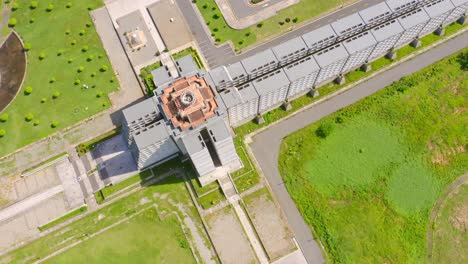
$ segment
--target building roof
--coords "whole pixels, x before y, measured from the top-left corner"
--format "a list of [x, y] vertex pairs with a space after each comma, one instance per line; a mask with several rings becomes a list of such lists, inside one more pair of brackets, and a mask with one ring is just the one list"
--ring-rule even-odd
[[287, 59], [287, 58], [292, 56], [297, 53], [306, 52], [308, 49], [301, 37], [297, 37], [295, 38], [290, 40], [283, 43], [272, 48], [273, 53], [276, 55], [277, 59], [281, 61]]
[[419, 24], [424, 23], [430, 20], [429, 16], [427, 14], [422, 8], [418, 8], [418, 9], [412, 11], [404, 15], [399, 17], [398, 20], [404, 29], [408, 29], [414, 26]]
[[175, 65], [181, 77], [192, 75], [194, 75], [197, 71], [198, 73], [198, 68], [196, 64], [191, 55], [187, 55], [175, 61]]
[[391, 20], [378, 26], [373, 28], [371, 31], [375, 39], [379, 42], [389, 38], [398, 34], [404, 31], [404, 30], [401, 25], [395, 18]]
[[278, 61], [270, 48], [264, 51], [257, 53], [256, 54], [252, 56], [242, 60], [241, 62], [247, 74], [252, 74], [262, 68], [269, 67], [274, 64], [278, 64]]
[[372, 46], [376, 44], [377, 42], [373, 36], [369, 31], [366, 31], [352, 37], [344, 41], [343, 44], [350, 55], [360, 51]]
[[238, 62], [225, 66], [223, 65], [216, 68], [210, 71], [209, 73], [214, 83], [214, 85], [218, 86], [224, 82], [232, 81], [236, 81], [238, 78], [242, 78], [246, 76], [246, 74], [245, 70], [240, 62]]
[[229, 108], [242, 103], [245, 102], [258, 98], [259, 96], [257, 92], [251, 83], [250, 82], [237, 87], [233, 87], [229, 89], [227, 89], [219, 93], [223, 101], [227, 108]]
[[227, 138], [232, 137], [231, 136], [227, 127], [223, 119], [221, 118], [215, 118], [217, 119], [213, 119], [213, 121], [208, 123], [207, 126], [207, 130], [214, 140], [219, 141], [223, 140]]
[[453, 5], [457, 7], [462, 5], [466, 3], [468, 3], [468, 0], [452, 0], [450, 1], [454, 4]]
[[380, 3], [372, 6], [368, 8], [364, 9], [359, 12], [359, 14], [363, 20], [366, 24], [371, 24], [380, 22], [385, 19], [392, 15], [392, 12], [385, 2]]
[[346, 58], [350, 55], [348, 53], [341, 43], [338, 43], [334, 45], [322, 50], [318, 52], [313, 55], [316, 61], [321, 68], [325, 67], [333, 63]]
[[202, 142], [202, 138], [199, 131], [197, 130], [196, 130], [191, 133], [187, 133], [181, 138], [183, 142], [188, 154], [193, 154], [199, 152], [205, 148], [204, 144]]
[[282, 87], [289, 85], [290, 81], [289, 80], [282, 69], [278, 69], [273, 72], [264, 75], [251, 82], [255, 88], [258, 94], [261, 96], [273, 91], [277, 90]]
[[428, 1], [424, 4], [424, 8], [425, 10], [431, 18], [434, 18], [438, 16], [455, 8], [453, 4], [448, 0], [431, 0], [433, 1]]
[[131, 106], [127, 108], [122, 111], [124, 117], [128, 124], [129, 124], [133, 121], [135, 121], [146, 116], [146, 115], [153, 114], [157, 114], [160, 112], [157, 106], [158, 102], [156, 97], [151, 97], [137, 104]]
[[135, 133], [133, 136], [135, 143], [138, 149], [143, 149], [148, 146], [154, 143], [156, 143], [162, 140], [169, 138], [169, 134], [165, 122], [164, 124], [164, 120], [161, 120], [144, 128]]
[[393, 12], [396, 12], [403, 9], [403, 10], [409, 8], [418, 4], [421, 0], [385, 0], [386, 3]]
[[314, 56], [309, 56], [307, 57], [302, 59], [291, 64], [290, 64], [283, 68], [284, 71], [290, 81], [294, 81], [308, 75], [317, 71], [321, 69], [320, 68], [317, 63], [313, 57]]
[[331, 26], [330, 25], [326, 25], [315, 30], [309, 32], [301, 36], [309, 49], [315, 50], [320, 48], [335, 40], [337, 36], [335, 32]]
[[153, 77], [153, 81], [157, 88], [158, 87], [163, 86], [173, 81], [175, 79], [171, 76], [170, 72], [166, 66], [162, 66], [150, 72]]
[[347, 35], [360, 29], [364, 27], [365, 27], [365, 23], [358, 13], [354, 13], [354, 14], [347, 16], [332, 23], [331, 24], [332, 27], [335, 31], [338, 36], [340, 36]]

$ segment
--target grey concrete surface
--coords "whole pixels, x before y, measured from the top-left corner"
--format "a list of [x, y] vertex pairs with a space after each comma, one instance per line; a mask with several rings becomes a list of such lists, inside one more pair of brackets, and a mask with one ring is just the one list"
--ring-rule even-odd
[[263, 173], [266, 177], [268, 182], [279, 201], [286, 215], [298, 242], [309, 264], [310, 263], [324, 263], [324, 259], [319, 246], [312, 235], [308, 226], [305, 222], [287, 191], [278, 169], [278, 162], [280, 146], [282, 139], [288, 135], [336, 111], [352, 104], [384, 88], [393, 82], [398, 80], [403, 77], [413, 73], [450, 55], [468, 46], [468, 33], [466, 32], [461, 35], [438, 46], [418, 56], [395, 67], [360, 84], [355, 87], [324, 102], [299, 113], [285, 120], [274, 125], [258, 134], [253, 137], [252, 150]]
[[255, 5], [250, 3], [250, 0], [226, 0], [229, 4], [231, 7], [237, 18], [242, 18], [254, 15], [259, 12], [270, 6], [277, 4], [285, 0], [265, 0], [260, 3]]

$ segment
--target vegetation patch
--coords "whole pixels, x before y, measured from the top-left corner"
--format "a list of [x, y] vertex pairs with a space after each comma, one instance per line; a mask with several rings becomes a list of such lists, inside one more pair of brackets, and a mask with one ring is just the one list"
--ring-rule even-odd
[[[112, 70], [105, 71], [101, 69], [110, 69], [110, 63], [92, 23], [89, 11], [104, 4], [99, 0], [71, 0], [72, 6], [67, 8], [67, 3], [59, 0], [51, 0], [47, 2], [37, 1], [37, 8], [30, 8], [31, 0], [16, 0], [17, 8], [10, 13], [10, 18], [15, 19], [16, 23], [14, 27], [28, 48], [27, 54], [28, 62], [23, 88], [32, 87], [32, 93], [20, 93], [4, 111], [10, 115], [8, 122], [0, 123], [0, 129], [6, 130], [6, 135], [0, 139], [0, 156], [6, 155], [21, 147], [47, 136], [61, 128], [66, 127], [102, 111], [111, 105], [107, 95], [119, 87]], [[41, 122], [27, 122], [24, 117], [31, 113], [35, 119]], [[82, 72], [77, 71], [80, 65], [84, 67]], [[99, 91], [103, 93], [100, 97], [95, 96]], [[90, 55], [94, 56], [94, 60], [88, 61]], [[84, 28], [86, 33], [79, 34]]]
[[[385, 262], [400, 263], [413, 263], [424, 262], [426, 254], [426, 235], [429, 225], [429, 214], [435, 201], [445, 187], [466, 171], [468, 165], [466, 125], [468, 115], [465, 110], [468, 93], [468, 72], [462, 69], [461, 58], [468, 50], [443, 60], [395, 83], [383, 90], [288, 136], [283, 142], [279, 162], [280, 170], [288, 190], [306, 221], [323, 244], [331, 261], [347, 263], [364, 262], [381, 263]], [[316, 132], [325, 123], [334, 123], [334, 129], [325, 138]]]
[[76, 150], [79, 156], [82, 156], [91, 151], [100, 143], [105, 141], [119, 134], [120, 132], [120, 127], [115, 129], [114, 129], [98, 137], [86, 142], [79, 144], [76, 148]]
[[159, 61], [155, 63], [147, 66], [141, 69], [140, 72], [140, 78], [142, 79], [145, 86], [146, 90], [149, 95], [154, 95], [154, 89], [156, 89], [151, 71], [152, 71], [161, 67], [162, 65], [163, 64]]
[[448, 197], [439, 213], [433, 226], [433, 242], [431, 263], [458, 263], [462, 264], [468, 262], [468, 253], [465, 246], [468, 244], [468, 236], [466, 235], [466, 231], [468, 224], [468, 184], [465, 183], [459, 187]]
[[191, 47], [188, 48], [183, 50], [179, 52], [172, 55], [173, 59], [176, 60], [177, 60], [188, 55], [191, 55], [196, 64], [199, 69], [203, 69], [204, 67], [201, 59], [199, 55], [196, 50]]

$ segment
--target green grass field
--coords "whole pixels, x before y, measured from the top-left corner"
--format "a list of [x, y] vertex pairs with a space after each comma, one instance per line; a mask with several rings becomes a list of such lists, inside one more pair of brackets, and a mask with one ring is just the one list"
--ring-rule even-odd
[[466, 232], [468, 217], [467, 219], [468, 205], [468, 184], [465, 184], [457, 188], [447, 200], [440, 211], [434, 224], [432, 258], [432, 263], [450, 263], [454, 264], [458, 263], [462, 264], [468, 262], [468, 253], [465, 246], [468, 245], [468, 237]]
[[83, 262], [95, 263], [196, 263], [190, 251], [189, 245], [177, 219], [174, 215], [160, 222], [155, 209], [148, 209], [139, 215], [94, 237], [75, 247], [47, 261], [49, 263], [85, 263]]
[[[227, 24], [214, 0], [197, 0], [196, 4], [202, 15], [208, 27], [211, 31], [216, 42], [220, 44], [230, 39], [237, 50], [244, 49], [249, 46], [256, 43], [275, 36], [290, 30], [295, 27], [300, 23], [311, 19], [340, 6], [345, 1], [339, 0], [302, 0], [298, 3], [285, 9], [280, 11], [274, 16], [264, 21], [262, 26], [254, 25], [242, 30], [236, 30], [232, 28]], [[289, 18], [289, 22], [285, 21]]]
[[[136, 217], [97, 235], [52, 260], [58, 263], [82, 263], [87, 261], [82, 258], [88, 258], [93, 264], [98, 260], [103, 263], [120, 262], [126, 262], [130, 259], [140, 263], [144, 260], [151, 263], [167, 262], [172, 263], [191, 263], [195, 262], [179, 223], [172, 214], [177, 213], [181, 217], [189, 217], [196, 225], [198, 230], [202, 230], [202, 223], [192, 203], [183, 181], [173, 176], [116, 201], [97, 211], [93, 212], [61, 229], [53, 232], [18, 249], [0, 257], [0, 263], [26, 263], [39, 260], [73, 243], [81, 241], [121, 220], [131, 216]], [[163, 222], [154, 214], [153, 204], [157, 204], [158, 210], [163, 216]], [[205, 245], [210, 245], [205, 235], [202, 234]], [[134, 216], [141, 211], [147, 212], [140, 216]], [[179, 206], [184, 206], [184, 216], [181, 211]]]
[[[283, 142], [279, 161], [280, 169], [288, 190], [306, 220], [325, 247], [328, 259], [334, 262], [353, 263], [425, 263], [426, 251], [426, 234], [428, 230], [429, 214], [434, 203], [443, 189], [468, 168], [468, 156], [466, 152], [468, 112], [466, 112], [468, 91], [468, 73], [462, 70], [456, 56], [452, 56], [390, 86], [374, 95], [323, 119], [287, 137]], [[331, 131], [324, 139], [316, 130], [328, 123]]]
[[[14, 28], [19, 34], [25, 43], [31, 45], [31, 49], [27, 54], [28, 61], [25, 80], [21, 91], [8, 108], [3, 111], [9, 115], [8, 121], [0, 124], [0, 129], [5, 129], [7, 134], [0, 139], [0, 156], [10, 153], [17, 149], [110, 107], [110, 103], [107, 94], [117, 89], [118, 85], [108, 59], [89, 15], [89, 10], [103, 5], [102, 0], [78, 0], [62, 1], [58, 0], [38, 1], [38, 7], [34, 9], [29, 8], [31, 1], [17, 0], [20, 8], [11, 12], [10, 17], [17, 19], [18, 23]], [[32, 93], [27, 96], [23, 90], [28, 86], [32, 87]], [[25, 117], [29, 114], [33, 115], [32, 121], [26, 121]], [[59, 123], [55, 129], [50, 126], [55, 121]], [[45, 10], [49, 4], [53, 5], [52, 11]], [[101, 71], [103, 64], [108, 68], [105, 72]], [[73, 3], [70, 8], [65, 7], [68, 2]], [[56, 99], [53, 95], [56, 91], [60, 94]], [[39, 58], [41, 54], [45, 55], [44, 60]], [[84, 89], [83, 85], [88, 85], [88, 89]]]

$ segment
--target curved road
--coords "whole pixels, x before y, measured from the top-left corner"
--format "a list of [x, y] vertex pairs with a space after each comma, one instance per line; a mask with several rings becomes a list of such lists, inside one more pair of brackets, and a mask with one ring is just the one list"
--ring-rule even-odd
[[288, 135], [340, 109], [350, 105], [382, 89], [400, 78], [413, 73], [450, 55], [460, 50], [468, 45], [468, 31], [461, 35], [442, 44], [418, 56], [376, 76], [369, 80], [360, 84], [353, 88], [326, 101], [301, 112], [283, 121], [276, 124], [254, 136], [251, 146], [254, 155], [263, 173], [268, 181], [284, 212], [308, 263], [324, 263], [324, 258], [318, 244], [314, 239], [309, 228], [300, 214], [296, 206], [286, 190], [278, 169], [278, 161], [280, 146], [282, 139]]

